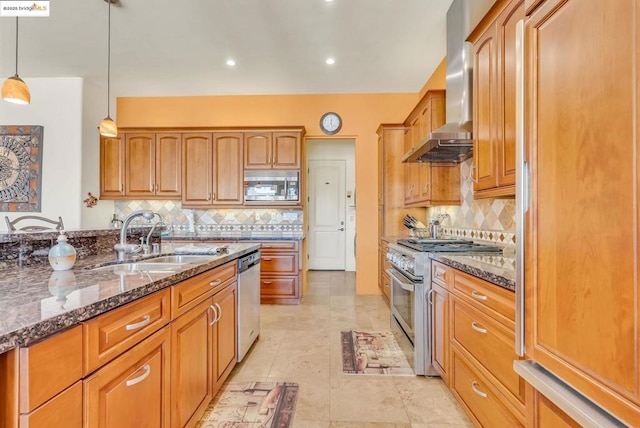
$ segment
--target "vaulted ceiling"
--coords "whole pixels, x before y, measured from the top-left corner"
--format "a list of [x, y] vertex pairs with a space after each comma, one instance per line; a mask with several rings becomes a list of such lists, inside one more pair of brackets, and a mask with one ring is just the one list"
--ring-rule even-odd
[[[112, 94], [116, 96], [162, 96], [185, 95], [339, 93], [418, 92], [445, 55], [445, 32], [446, 12], [453, 0], [250, 0], [122, 0], [119, 6], [112, 6]], [[107, 50], [107, 3], [103, 0], [53, 0], [49, 18], [21, 18], [19, 28], [19, 74], [28, 82], [28, 77], [58, 77], [79, 76], [100, 85], [106, 82]], [[0, 76], [4, 78], [15, 73], [15, 18], [0, 17]], [[226, 64], [228, 58], [237, 61], [233, 68]], [[335, 65], [325, 64], [326, 58], [335, 58]]]

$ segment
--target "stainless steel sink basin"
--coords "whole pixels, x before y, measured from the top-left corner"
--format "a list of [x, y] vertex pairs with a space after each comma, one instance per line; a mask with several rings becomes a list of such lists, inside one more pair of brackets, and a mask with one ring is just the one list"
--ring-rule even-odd
[[161, 263], [175, 263], [186, 264], [184, 263], [194, 264], [205, 263], [216, 259], [216, 256], [189, 255], [170, 255], [166, 256], [162, 256], [146, 260], [140, 263], [160, 264]]
[[146, 262], [140, 262], [117, 264], [99, 267], [91, 270], [96, 271], [111, 271], [115, 273], [124, 273], [147, 272], [151, 273], [164, 272], [176, 272], [181, 270], [185, 263], [150, 263]]

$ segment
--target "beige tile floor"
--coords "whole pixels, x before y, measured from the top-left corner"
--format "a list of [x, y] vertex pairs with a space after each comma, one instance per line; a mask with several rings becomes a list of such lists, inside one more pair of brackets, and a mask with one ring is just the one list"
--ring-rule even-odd
[[261, 336], [243, 362], [237, 366], [228, 381], [285, 381], [299, 383], [299, 390], [293, 426], [302, 428], [327, 427], [415, 427], [469, 427], [473, 426], [451, 393], [439, 378], [347, 375], [342, 373], [340, 331], [355, 329], [382, 331], [389, 331], [389, 310], [381, 296], [356, 296], [355, 291], [355, 276], [354, 272], [310, 271], [308, 275], [308, 289], [301, 305], [261, 305]]

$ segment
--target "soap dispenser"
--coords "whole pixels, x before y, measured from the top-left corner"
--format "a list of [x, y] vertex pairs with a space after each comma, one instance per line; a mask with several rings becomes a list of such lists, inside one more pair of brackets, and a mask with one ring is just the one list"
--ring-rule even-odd
[[50, 264], [54, 270], [59, 271], [68, 270], [72, 268], [76, 259], [76, 251], [74, 247], [67, 243], [67, 238], [62, 231], [57, 239], [57, 244], [52, 247], [49, 252], [48, 259]]

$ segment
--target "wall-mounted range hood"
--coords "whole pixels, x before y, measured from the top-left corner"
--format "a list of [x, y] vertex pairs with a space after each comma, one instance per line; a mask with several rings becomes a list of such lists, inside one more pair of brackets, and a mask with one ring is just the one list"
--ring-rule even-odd
[[447, 58], [446, 81], [446, 117], [448, 122], [443, 126], [437, 129], [411, 149], [403, 158], [401, 162], [462, 162], [471, 156], [472, 148], [472, 75], [473, 61], [470, 43], [464, 41], [493, 4], [495, 0], [454, 0], [447, 13]]

